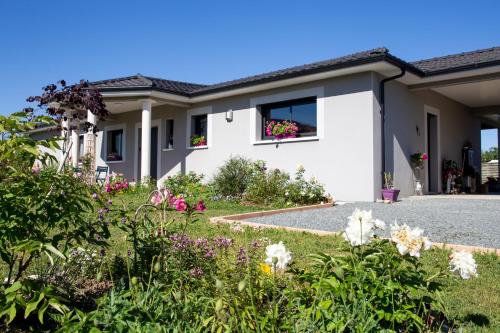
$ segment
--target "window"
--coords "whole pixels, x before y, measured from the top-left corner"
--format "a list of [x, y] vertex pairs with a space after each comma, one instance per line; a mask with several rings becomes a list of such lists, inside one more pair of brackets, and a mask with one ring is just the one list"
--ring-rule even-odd
[[297, 137], [309, 136], [313, 136], [317, 135], [317, 108], [316, 97], [308, 97], [299, 99], [267, 104], [260, 105], [260, 110], [262, 117], [262, 139], [273, 139], [273, 136], [266, 135], [266, 126], [269, 122], [273, 121], [277, 122], [288, 121], [295, 123], [298, 128]]
[[106, 151], [107, 161], [123, 161], [123, 129], [118, 129], [116, 130], [111, 130], [107, 131], [107, 149]]
[[80, 158], [85, 155], [84, 148], [84, 140], [85, 136], [83, 135], [79, 135], [79, 144], [78, 155]]
[[172, 119], [167, 119], [166, 122], [165, 131], [166, 135], [165, 148], [168, 149], [172, 149], [174, 146], [174, 120]]
[[191, 146], [207, 146], [207, 114], [203, 114], [201, 115], [196, 115], [192, 116], [191, 121]]

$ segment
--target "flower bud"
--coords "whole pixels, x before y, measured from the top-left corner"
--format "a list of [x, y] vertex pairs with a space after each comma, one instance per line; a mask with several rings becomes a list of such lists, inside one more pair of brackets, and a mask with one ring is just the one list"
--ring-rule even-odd
[[101, 282], [103, 278], [102, 273], [100, 270], [97, 274], [96, 279], [98, 282]]
[[246, 282], [247, 281], [243, 280], [239, 282], [238, 287], [238, 291], [241, 292], [246, 288]]
[[154, 266], [154, 270], [157, 274], [160, 270], [160, 263], [158, 262], [156, 262]]
[[215, 284], [216, 288], [220, 290], [221, 289], [223, 288], [223, 282], [221, 280], [217, 279], [216, 278], [216, 282]]
[[135, 285], [133, 286], [137, 285], [138, 281], [137, 277], [132, 277], [131, 281], [132, 285]]
[[219, 313], [223, 308], [223, 303], [222, 299], [218, 299], [216, 303], [215, 308], [216, 313]]

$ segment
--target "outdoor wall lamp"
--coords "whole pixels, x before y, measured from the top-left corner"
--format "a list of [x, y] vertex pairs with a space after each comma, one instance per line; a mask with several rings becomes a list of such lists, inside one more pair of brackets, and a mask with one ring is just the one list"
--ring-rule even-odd
[[228, 109], [230, 110], [226, 111], [226, 121], [228, 122], [232, 122], [233, 120], [233, 113], [232, 109]]

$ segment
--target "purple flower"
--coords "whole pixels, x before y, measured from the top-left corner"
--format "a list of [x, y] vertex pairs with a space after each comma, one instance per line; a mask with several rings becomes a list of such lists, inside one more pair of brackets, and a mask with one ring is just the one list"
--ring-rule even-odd
[[127, 217], [125, 216], [121, 218], [121, 222], [125, 224], [127, 221]]
[[206, 249], [208, 246], [208, 240], [205, 238], [199, 238], [195, 240], [195, 246], [202, 249]]
[[214, 238], [214, 243], [216, 247], [220, 248], [224, 248], [226, 249], [233, 245], [233, 239], [221, 236]]
[[195, 278], [200, 278], [204, 274], [203, 270], [199, 267], [195, 267], [189, 271], [189, 275]]
[[104, 257], [105, 255], [105, 250], [104, 249], [100, 249], [100, 253], [99, 253], [101, 257]]
[[246, 252], [244, 248], [240, 247], [236, 260], [236, 263], [239, 264], [245, 264], [248, 260], [248, 258]]
[[259, 241], [255, 240], [256, 241], [252, 241], [251, 245], [253, 249], [257, 249], [261, 247], [261, 245]]
[[172, 247], [177, 251], [181, 252], [188, 248], [193, 242], [189, 237], [185, 235], [174, 234], [170, 236], [169, 235], [169, 239], [172, 243]]
[[99, 199], [98, 198], [97, 192], [96, 194], [95, 191], [92, 195], [92, 198], [95, 200]]
[[131, 253], [132, 254], [130, 249], [127, 249], [127, 256], [130, 257], [131, 257]]
[[110, 198], [107, 202], [108, 205], [112, 205], [112, 201]]
[[216, 255], [214, 250], [210, 248], [206, 250], [205, 254], [205, 258], [214, 258]]

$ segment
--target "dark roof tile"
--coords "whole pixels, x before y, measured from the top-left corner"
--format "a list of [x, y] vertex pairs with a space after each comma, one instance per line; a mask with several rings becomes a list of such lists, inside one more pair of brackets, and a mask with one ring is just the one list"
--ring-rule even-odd
[[500, 47], [494, 47], [492, 48], [484, 49], [456, 54], [428, 59], [412, 62], [413, 65], [423, 71], [427, 75], [431, 75], [442, 74], [442, 73], [487, 66], [498, 64], [500, 65]]
[[458, 71], [500, 64], [500, 47], [497, 47], [424, 60], [409, 63], [390, 54], [388, 49], [383, 47], [356, 53], [341, 57], [288, 68], [243, 78], [210, 85], [197, 84], [163, 79], [140, 75], [119, 78], [92, 82], [91, 86], [103, 90], [138, 89], [153, 89], [165, 92], [191, 97], [264, 83], [344, 68], [385, 60], [410, 71], [422, 77], [426, 76]]

